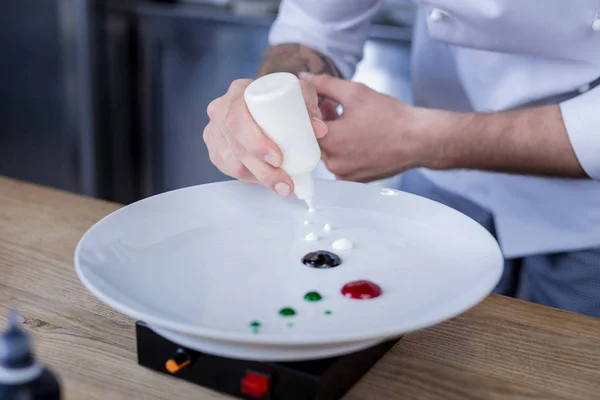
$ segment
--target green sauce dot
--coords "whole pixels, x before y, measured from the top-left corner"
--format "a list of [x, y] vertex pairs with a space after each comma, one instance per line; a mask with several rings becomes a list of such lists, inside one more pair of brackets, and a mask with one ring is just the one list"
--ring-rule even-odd
[[305, 300], [311, 302], [316, 302], [322, 300], [322, 296], [317, 292], [316, 291], [313, 291], [306, 293], [304, 297]]
[[291, 308], [287, 307], [286, 308], [282, 308], [279, 312], [280, 315], [284, 317], [292, 316], [296, 314], [295, 310]]
[[292, 322], [290, 322], [286, 325], [289, 327], [293, 327], [294, 325], [294, 323]]
[[252, 321], [250, 324], [250, 326], [255, 334], [259, 332], [258, 331], [261, 325], [261, 323], [257, 321]]
[[323, 313], [325, 313], [325, 315], [331, 315], [332, 313], [332, 311], [331, 310], [327, 310]]

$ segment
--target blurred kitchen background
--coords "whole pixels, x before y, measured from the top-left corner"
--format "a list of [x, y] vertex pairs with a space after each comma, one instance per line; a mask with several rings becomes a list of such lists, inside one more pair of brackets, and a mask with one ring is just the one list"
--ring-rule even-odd
[[[202, 138], [202, 131], [207, 122], [206, 107], [210, 101], [223, 94], [233, 79], [253, 77], [266, 46], [269, 27], [277, 12], [278, 0], [146, 1], [118, 0], [3, 0], [0, 29], [0, 174], [108, 200], [129, 203], [150, 195], [182, 187], [228, 179], [210, 163]], [[377, 18], [355, 78], [373, 88], [410, 102], [409, 79], [409, 51], [414, 9], [409, 0], [388, 0]]]

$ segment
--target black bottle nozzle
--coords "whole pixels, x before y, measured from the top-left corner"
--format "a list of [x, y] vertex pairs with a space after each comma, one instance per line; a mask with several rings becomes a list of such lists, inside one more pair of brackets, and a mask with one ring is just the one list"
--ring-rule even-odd
[[7, 329], [0, 337], [0, 367], [6, 369], [23, 368], [31, 366], [35, 364], [35, 360], [33, 354], [30, 334], [22, 328], [19, 315], [15, 311], [11, 311], [9, 316]]

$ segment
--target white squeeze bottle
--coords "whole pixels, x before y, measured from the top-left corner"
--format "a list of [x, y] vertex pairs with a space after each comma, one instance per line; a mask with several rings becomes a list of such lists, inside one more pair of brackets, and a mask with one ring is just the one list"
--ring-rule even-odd
[[303, 96], [298, 78], [294, 74], [281, 72], [266, 75], [252, 82], [246, 89], [244, 95], [248, 110], [257, 124], [262, 130], [280, 149], [283, 155], [283, 162], [281, 167], [292, 179], [294, 183], [294, 192], [297, 197], [305, 201], [311, 210], [314, 193], [314, 182], [312, 174], [321, 157], [320, 149], [313, 130], [311, 120]]

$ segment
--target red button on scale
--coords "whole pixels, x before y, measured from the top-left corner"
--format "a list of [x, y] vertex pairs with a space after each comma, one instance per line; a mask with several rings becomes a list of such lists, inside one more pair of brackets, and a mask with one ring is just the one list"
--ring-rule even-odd
[[266, 395], [269, 391], [269, 379], [267, 376], [255, 373], [247, 373], [245, 377], [241, 381], [241, 392], [244, 394], [254, 398], [261, 398]]

